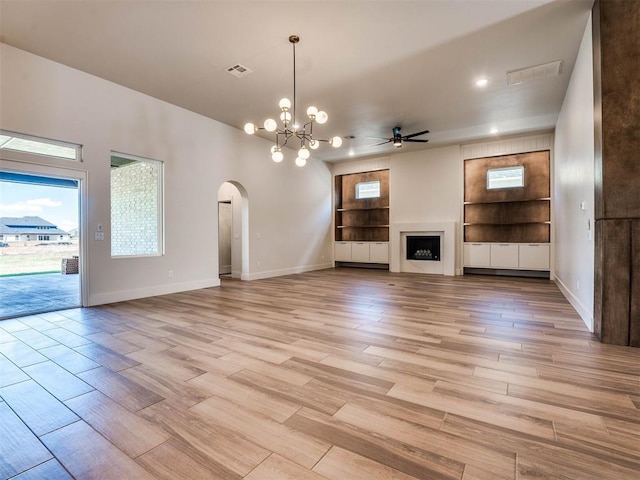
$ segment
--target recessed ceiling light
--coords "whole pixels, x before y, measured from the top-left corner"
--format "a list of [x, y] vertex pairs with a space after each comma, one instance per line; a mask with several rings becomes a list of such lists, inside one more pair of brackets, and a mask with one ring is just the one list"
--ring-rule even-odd
[[354, 150], [352, 149], [350, 149], [348, 153], [350, 157], [351, 156], [354, 156], [355, 154]]
[[489, 82], [488, 78], [484, 77], [480, 78], [475, 81], [475, 86], [480, 88], [485, 87], [487, 86]]
[[498, 129], [495, 127], [494, 127], [490, 129], [490, 133], [492, 134], [496, 134], [498, 133]]

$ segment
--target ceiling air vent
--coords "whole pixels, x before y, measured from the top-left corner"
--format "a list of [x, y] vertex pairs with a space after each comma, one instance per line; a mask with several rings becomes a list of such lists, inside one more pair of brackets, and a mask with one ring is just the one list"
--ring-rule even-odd
[[248, 75], [249, 74], [253, 71], [244, 66], [240, 64], [236, 64], [232, 66], [227, 68], [226, 71], [230, 74], [238, 78], [241, 78]]
[[557, 61], [544, 64], [507, 72], [508, 85], [511, 86], [523, 84], [531, 81], [549, 77], [557, 76], [561, 73], [562, 60]]

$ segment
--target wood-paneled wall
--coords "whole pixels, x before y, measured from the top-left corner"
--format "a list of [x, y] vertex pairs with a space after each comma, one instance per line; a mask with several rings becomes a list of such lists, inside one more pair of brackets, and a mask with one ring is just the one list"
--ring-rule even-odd
[[[472, 242], [550, 243], [550, 158], [549, 151], [541, 151], [518, 154], [464, 160], [464, 220], [465, 224], [464, 241]], [[524, 166], [524, 188], [487, 189], [487, 170], [504, 167]]]

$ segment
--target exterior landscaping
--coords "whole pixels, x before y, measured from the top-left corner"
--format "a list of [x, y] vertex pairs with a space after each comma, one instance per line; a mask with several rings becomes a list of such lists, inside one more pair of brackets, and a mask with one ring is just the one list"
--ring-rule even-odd
[[0, 248], [0, 277], [17, 275], [51, 273], [60, 273], [63, 259], [79, 255], [78, 239], [76, 238], [68, 242], [52, 243], [40, 242], [9, 242], [7, 246]]

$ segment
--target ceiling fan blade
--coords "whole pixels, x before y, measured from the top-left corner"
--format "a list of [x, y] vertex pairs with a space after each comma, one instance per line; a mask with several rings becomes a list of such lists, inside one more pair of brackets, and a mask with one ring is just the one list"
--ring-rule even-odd
[[404, 141], [409, 142], [426, 143], [430, 141], [427, 139], [424, 140], [420, 139], [404, 139]]
[[368, 136], [364, 138], [376, 139], [385, 140], [390, 140], [389, 137], [382, 137], [372, 136]]
[[424, 130], [426, 131], [423, 131], [407, 135], [402, 138], [405, 139], [410, 139], [414, 137], [419, 136], [424, 134], [429, 133], [429, 130]]
[[383, 142], [373, 145], [373, 146], [377, 146], [385, 144], [392, 142], [392, 139], [388, 139], [387, 141]]

